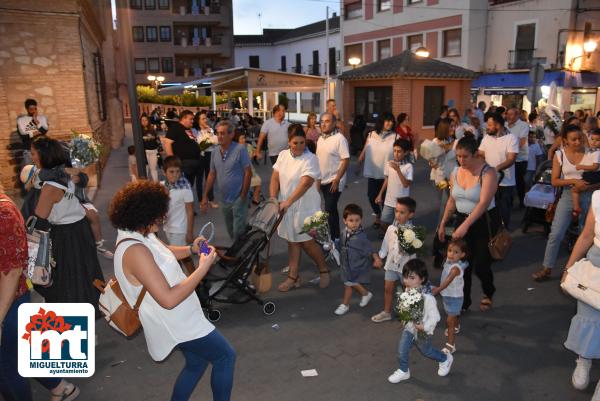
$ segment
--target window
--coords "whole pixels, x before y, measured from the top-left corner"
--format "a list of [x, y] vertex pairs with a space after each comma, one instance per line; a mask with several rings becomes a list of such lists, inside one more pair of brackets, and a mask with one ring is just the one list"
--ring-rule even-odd
[[170, 42], [171, 40], [171, 27], [169, 26], [161, 26], [160, 29], [160, 41], [163, 42]]
[[281, 56], [281, 66], [280, 70], [284, 72], [286, 72], [287, 68], [287, 65], [286, 56]]
[[390, 109], [392, 102], [392, 87], [388, 86], [383, 87], [357, 87], [355, 90], [355, 116], [361, 115], [366, 117], [367, 122], [374, 122], [382, 113], [391, 111]]
[[135, 72], [138, 73], [146, 73], [146, 60], [143, 58], [137, 58], [134, 60], [135, 68]]
[[260, 68], [259, 56], [255, 55], [253, 56], [249, 56], [249, 67], [252, 68]]
[[156, 7], [156, 0], [144, 0], [144, 8], [147, 10], [155, 9]]
[[158, 39], [157, 27], [155, 26], [147, 26], [146, 29], [146, 41], [149, 42], [156, 42]]
[[443, 32], [443, 53], [444, 57], [455, 56], [461, 56], [461, 29], [454, 29], [452, 30], [448, 30]]
[[408, 5], [420, 3], [424, 0], [407, 0], [407, 3]]
[[362, 17], [362, 1], [358, 1], [353, 3], [344, 5], [345, 11], [344, 16], [345, 14], [345, 19], [353, 19]]
[[377, 42], [377, 49], [378, 59], [376, 60], [382, 60], [391, 56], [391, 42], [388, 38], [387, 40], [382, 40]]
[[140, 26], [133, 26], [132, 29], [133, 41], [136, 42], [143, 42], [144, 40], [144, 28]]
[[166, 57], [168, 58], [163, 58], [161, 59], [162, 67], [162, 72], [165, 73], [172, 73], [173, 71], [173, 61], [171, 57]]
[[142, 0], [130, 0], [130, 8], [133, 9], [142, 9]]
[[95, 86], [99, 117], [100, 121], [105, 121], [107, 117], [106, 108], [106, 86], [104, 70], [104, 66], [101, 54], [98, 52], [93, 53], [94, 65], [94, 70]]
[[296, 53], [295, 57], [296, 61], [295, 72], [298, 73], [302, 73], [302, 66], [301, 57], [301, 53]]
[[336, 50], [333, 46], [333, 48], [329, 48], [328, 61], [329, 65], [328, 66], [330, 75], [337, 75], [337, 65], [336, 54]]
[[318, 50], [314, 50], [312, 56], [313, 56], [312, 59], [313, 64], [312, 65], [312, 71], [309, 72], [313, 75], [320, 75], [319, 60], [319, 52]]
[[162, 10], [168, 10], [170, 7], [170, 0], [158, 0], [158, 8]]
[[159, 73], [160, 71], [160, 62], [159, 58], [149, 58], [147, 59], [148, 65], [148, 72], [153, 73]]
[[350, 65], [348, 60], [355, 57], [360, 59], [362, 64], [363, 60], [362, 53], [362, 45], [360, 42], [359, 44], [349, 45], [345, 46], [345, 56], [346, 60], [344, 60], [344, 62], [346, 66]]
[[408, 49], [412, 51], [416, 50], [418, 48], [423, 46], [423, 37], [422, 33], [417, 35], [412, 35], [407, 37], [407, 39]]
[[440, 115], [444, 100], [444, 87], [440, 86], [425, 86], [424, 89], [423, 122], [423, 126], [433, 126], [436, 120]]
[[377, 3], [377, 10], [378, 12], [387, 11], [391, 9], [392, 1], [390, 0], [378, 0]]
[[516, 50], [533, 50], [535, 46], [535, 37], [536, 23], [530, 24], [517, 25], [517, 33], [515, 47]]

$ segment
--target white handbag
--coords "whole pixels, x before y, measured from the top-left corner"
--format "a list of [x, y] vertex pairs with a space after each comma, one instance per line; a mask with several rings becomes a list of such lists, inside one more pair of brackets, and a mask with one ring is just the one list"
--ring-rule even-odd
[[567, 271], [567, 275], [561, 284], [561, 288], [570, 295], [579, 300], [591, 306], [596, 309], [600, 310], [600, 268], [595, 266], [587, 259], [583, 258], [571, 266]]

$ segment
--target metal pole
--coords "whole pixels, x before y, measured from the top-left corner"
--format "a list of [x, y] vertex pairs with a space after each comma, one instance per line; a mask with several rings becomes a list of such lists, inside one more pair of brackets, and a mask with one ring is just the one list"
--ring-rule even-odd
[[[344, 1], [340, 0], [339, 19], [339, 27], [340, 49], [340, 69], [339, 74], [342, 74], [345, 64], [345, 46], [343, 29], [344, 13]], [[335, 89], [341, 100], [343, 100], [343, 87], [344, 83], [338, 76], [336, 80], [336, 85]], [[342, 117], [345, 116], [344, 101], [341, 101], [338, 106], [339, 112]], [[337, 72], [337, 64], [336, 66], [336, 74]]]
[[127, 84], [131, 118], [132, 129], [138, 175], [141, 179], [147, 179], [144, 144], [137, 97], [136, 84], [131, 45], [133, 43], [130, 22], [130, 11], [126, 0], [118, 0], [117, 11], [117, 27], [120, 32], [121, 44], [123, 51], [123, 57], [125, 62], [127, 73]]
[[329, 8], [330, 7], [326, 6], [326, 29], [326, 43], [325, 60], [328, 60], [325, 64], [326, 74], [326, 83], [327, 87], [326, 90], [326, 94], [327, 100], [331, 97], [330, 94], [330, 83], [329, 62], [330, 62], [329, 57]]

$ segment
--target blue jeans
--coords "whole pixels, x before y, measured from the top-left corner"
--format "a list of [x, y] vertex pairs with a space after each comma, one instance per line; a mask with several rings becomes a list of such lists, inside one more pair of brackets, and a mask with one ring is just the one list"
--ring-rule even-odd
[[410, 350], [414, 344], [421, 353], [424, 356], [439, 362], [445, 362], [447, 358], [446, 354], [434, 348], [431, 343], [432, 336], [426, 334], [416, 337], [409, 331], [404, 329], [398, 345], [398, 361], [400, 370], [407, 372], [409, 368], [409, 356]]
[[229, 343], [220, 333], [216, 328], [211, 333], [204, 337], [178, 344], [178, 346], [183, 353], [186, 361], [184, 368], [179, 375], [176, 381], [173, 391], [171, 401], [183, 401], [189, 399], [197, 384], [202, 377], [210, 361], [212, 365], [211, 380], [211, 387], [213, 395], [213, 401], [229, 401], [233, 385], [233, 375], [236, 356], [235, 352]]
[[[559, 252], [561, 243], [572, 221], [572, 216], [573, 206], [571, 190], [565, 187], [556, 208], [555, 213], [545, 250], [543, 266], [551, 269], [555, 267], [556, 260]], [[591, 200], [592, 191], [580, 193], [580, 204], [582, 212], [579, 218], [579, 222], [580, 228], [583, 227]]]
[[239, 197], [233, 203], [228, 203], [220, 202], [220, 207], [225, 220], [226, 228], [229, 235], [234, 241], [246, 230], [248, 207], [247, 199]]
[[[31, 301], [29, 292], [14, 300], [8, 311], [2, 327], [2, 337], [0, 347], [0, 393], [5, 401], [28, 401], [32, 400], [32, 396], [28, 379], [19, 375], [18, 370], [18, 308], [21, 304], [30, 302]], [[47, 389], [51, 390], [58, 386], [62, 379], [54, 377], [35, 379]]]
[[513, 206], [513, 202], [514, 192], [515, 186], [498, 186], [496, 197], [496, 205], [498, 208], [503, 222], [507, 229], [509, 228], [512, 208]]

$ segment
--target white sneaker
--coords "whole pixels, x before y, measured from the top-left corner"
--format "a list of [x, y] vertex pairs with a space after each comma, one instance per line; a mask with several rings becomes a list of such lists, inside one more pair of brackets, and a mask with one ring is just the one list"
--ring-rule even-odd
[[388, 377], [388, 381], [391, 383], [395, 384], [408, 379], [410, 378], [410, 369], [406, 372], [402, 371], [403, 370], [397, 369], [393, 374]]
[[572, 383], [574, 388], [578, 390], [582, 390], [586, 389], [589, 384], [589, 374], [592, 363], [591, 359], [585, 359], [580, 356], [576, 361], [576, 366], [573, 372], [572, 377]]
[[340, 316], [345, 314], [349, 311], [349, 307], [348, 305], [340, 304], [334, 312], [336, 315]]
[[452, 354], [446, 354], [447, 358], [445, 362], [440, 362], [439, 365], [438, 371], [438, 375], [443, 377], [448, 375], [450, 371], [453, 362], [453, 358]]
[[373, 295], [371, 292], [368, 292], [368, 294], [364, 296], [362, 296], [359, 305], [361, 307], [363, 307], [367, 306], [371, 299], [372, 299]]

